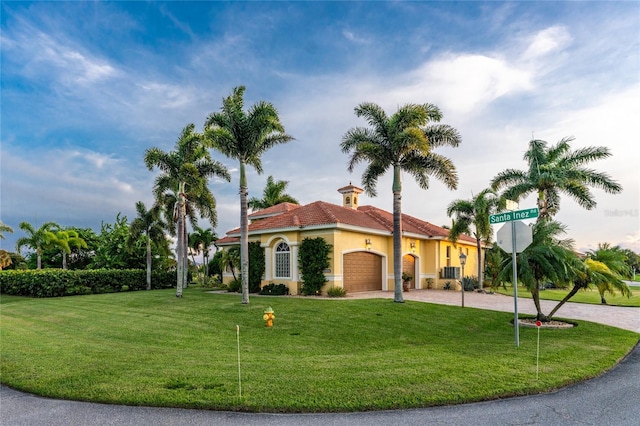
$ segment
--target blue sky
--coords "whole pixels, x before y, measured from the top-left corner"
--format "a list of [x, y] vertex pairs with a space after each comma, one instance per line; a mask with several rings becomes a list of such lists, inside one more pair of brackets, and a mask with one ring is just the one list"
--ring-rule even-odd
[[[144, 150], [154, 146], [170, 151], [183, 127], [191, 122], [200, 130], [208, 113], [219, 110], [222, 100], [235, 86], [246, 85], [245, 104], [267, 99], [277, 107], [287, 131], [297, 140], [268, 152], [263, 159], [264, 175], [249, 171], [249, 195], [260, 196], [268, 175], [290, 182], [288, 192], [304, 203], [320, 200], [341, 204], [337, 189], [351, 182], [360, 186], [362, 167], [351, 174], [339, 146], [343, 134], [352, 127], [366, 124], [354, 115], [353, 108], [363, 101], [379, 103], [390, 115], [403, 103], [434, 103], [443, 110], [443, 122], [458, 128], [463, 140], [460, 147], [439, 150], [455, 162], [460, 176], [459, 189], [450, 191], [434, 178], [426, 191], [405, 175], [402, 211], [441, 226], [450, 223], [445, 207], [454, 199], [469, 198], [486, 187], [497, 172], [506, 168], [525, 169], [522, 156], [532, 136], [554, 143], [566, 136], [575, 136], [574, 148], [599, 144], [610, 148], [614, 156], [592, 166], [613, 176], [624, 188], [623, 194], [611, 195], [594, 189], [598, 207], [590, 212], [564, 197], [558, 219], [567, 225], [578, 249], [588, 250], [605, 241], [640, 251], [639, 201], [640, 69], [640, 2], [72, 2], [1, 2], [1, 50], [0, 219], [17, 231], [0, 241], [1, 248], [13, 250], [22, 220], [37, 224], [52, 220], [64, 226], [91, 227], [99, 231], [101, 222], [113, 223], [119, 211], [133, 220], [137, 200], [151, 205], [154, 173], [147, 170], [143, 162]], [[239, 226], [238, 173], [236, 163], [214, 153], [232, 171], [232, 182], [211, 181], [210, 188], [218, 201], [218, 235]], [[377, 198], [364, 197], [360, 202], [392, 210], [391, 177], [389, 173], [379, 182]], [[534, 198], [527, 198], [519, 206], [534, 207]]]

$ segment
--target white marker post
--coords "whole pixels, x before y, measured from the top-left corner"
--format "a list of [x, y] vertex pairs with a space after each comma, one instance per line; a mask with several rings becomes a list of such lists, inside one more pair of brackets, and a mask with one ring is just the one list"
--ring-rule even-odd
[[239, 325], [236, 325], [237, 343], [237, 347], [238, 367], [238, 372], [239, 392], [239, 397], [242, 398], [242, 394], [241, 373], [240, 352], [240, 344], [239, 329]]
[[536, 321], [537, 335], [537, 345], [536, 366], [536, 380], [538, 380], [539, 374], [539, 353], [540, 333], [540, 329], [542, 324], [541, 321]]

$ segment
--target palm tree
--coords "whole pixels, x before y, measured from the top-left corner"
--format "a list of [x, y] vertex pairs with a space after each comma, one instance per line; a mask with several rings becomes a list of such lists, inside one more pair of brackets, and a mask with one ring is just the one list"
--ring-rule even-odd
[[276, 145], [286, 143], [293, 140], [292, 136], [286, 134], [275, 107], [269, 102], [261, 101], [255, 104], [245, 113], [243, 96], [245, 91], [244, 85], [234, 88], [231, 95], [223, 99], [221, 111], [212, 113], [207, 118], [205, 124], [205, 134], [209, 146], [230, 158], [238, 160], [240, 167], [240, 221], [241, 235], [240, 239], [242, 288], [242, 304], [249, 304], [248, 265], [248, 214], [246, 165], [252, 165], [258, 173], [262, 173], [261, 155]]
[[208, 277], [208, 267], [210, 250], [212, 245], [219, 239], [212, 228], [204, 229], [198, 226], [194, 226], [194, 230], [190, 235], [189, 240], [191, 249], [198, 253], [202, 250], [203, 256], [203, 268], [204, 278]]
[[129, 228], [130, 232], [127, 244], [130, 250], [134, 244], [140, 237], [144, 237], [146, 248], [146, 289], [151, 291], [152, 253], [152, 242], [168, 245], [165, 235], [166, 226], [161, 217], [161, 207], [156, 203], [149, 211], [141, 200], [136, 203], [136, 211], [138, 216], [132, 221]]
[[28, 236], [20, 238], [16, 241], [16, 251], [21, 255], [21, 247], [30, 247], [36, 251], [37, 259], [37, 269], [42, 269], [42, 251], [56, 239], [55, 233], [51, 229], [59, 229], [59, 225], [54, 222], [46, 222], [37, 230], [28, 222], [24, 221], [19, 224], [19, 228], [28, 234]]
[[548, 317], [552, 318], [559, 308], [581, 289], [585, 289], [594, 284], [598, 289], [603, 286], [609, 287], [614, 286], [620, 289], [627, 288], [626, 296], [630, 296], [630, 292], [628, 288], [618, 275], [609, 269], [606, 264], [587, 257], [583, 263], [582, 268], [578, 268], [576, 272], [576, 277], [573, 282], [573, 287], [565, 297], [553, 308]]
[[481, 290], [483, 287], [483, 275], [484, 263], [482, 257], [482, 242], [489, 243], [493, 235], [493, 230], [489, 222], [490, 215], [505, 207], [505, 203], [503, 199], [497, 196], [496, 192], [490, 189], [485, 189], [470, 200], [457, 199], [450, 203], [447, 209], [447, 215], [450, 217], [455, 216], [452, 227], [449, 232], [449, 239], [455, 243], [462, 234], [472, 234], [476, 238], [476, 242], [478, 265], [478, 279]]
[[12, 233], [15, 231], [9, 226], [5, 224], [0, 220], [0, 239], [5, 239], [4, 234], [5, 232]]
[[87, 248], [87, 242], [79, 236], [78, 232], [72, 229], [66, 230], [59, 230], [55, 232], [55, 239], [51, 241], [51, 244], [60, 249], [62, 253], [62, 269], [67, 270], [67, 254], [71, 253], [72, 248]]
[[177, 284], [176, 297], [182, 297], [182, 289], [186, 286], [188, 269], [187, 246], [188, 241], [186, 223], [188, 218], [193, 225], [197, 223], [196, 210], [200, 213], [200, 218], [207, 218], [214, 227], [216, 223], [215, 200], [207, 186], [207, 180], [211, 177], [218, 176], [230, 181], [230, 176], [225, 166], [216, 161], [212, 160], [209, 153], [203, 144], [202, 135], [196, 132], [194, 124], [189, 124], [183, 130], [175, 146], [175, 151], [165, 152], [155, 147], [147, 150], [145, 154], [145, 164], [151, 171], [156, 166], [163, 172], [156, 178], [153, 191], [156, 199], [156, 203], [164, 207], [166, 215], [172, 217], [167, 222], [170, 232], [177, 234]]
[[273, 176], [268, 176], [266, 186], [263, 192], [263, 196], [261, 200], [256, 197], [252, 197], [248, 202], [248, 207], [255, 211], [263, 209], [285, 202], [299, 204], [298, 200], [285, 193], [286, 187], [289, 182], [280, 180], [275, 182]]
[[602, 304], [606, 304], [605, 293], [615, 294], [616, 290], [620, 291], [622, 295], [629, 297], [631, 292], [627, 285], [621, 279], [621, 278], [630, 276], [632, 271], [627, 262], [627, 256], [624, 250], [618, 246], [613, 247], [608, 243], [599, 243], [597, 250], [592, 250], [587, 253], [587, 258], [602, 263], [608, 268], [612, 275], [616, 276], [615, 279], [600, 281], [597, 285], [601, 298]]
[[555, 145], [547, 146], [547, 142], [540, 140], [531, 140], [527, 151], [524, 155], [524, 159], [528, 164], [528, 170], [524, 171], [512, 169], [508, 169], [501, 172], [492, 180], [491, 186], [495, 191], [505, 187], [503, 197], [515, 201], [537, 191], [537, 201], [539, 212], [538, 221], [549, 219], [559, 211], [560, 194], [564, 193], [577, 201], [579, 205], [588, 210], [593, 209], [596, 205], [595, 199], [589, 188], [593, 187], [601, 189], [608, 193], [615, 194], [621, 192], [622, 187], [605, 173], [601, 173], [584, 166], [588, 163], [611, 156], [609, 149], [605, 147], [586, 147], [571, 151], [570, 143], [574, 137], [564, 138]]
[[[558, 283], [569, 283], [574, 281], [577, 271], [582, 268], [582, 263], [573, 250], [573, 240], [559, 238], [562, 234], [566, 233], [566, 227], [558, 222], [544, 220], [533, 225], [533, 242], [522, 252], [517, 257], [518, 279], [531, 293], [537, 312], [537, 319], [541, 321], [549, 321], [551, 317], [544, 314], [541, 307], [539, 293], [540, 286], [547, 281]], [[499, 280], [504, 282], [509, 280], [512, 269], [512, 256], [504, 257]]]
[[10, 253], [5, 250], [1, 249], [0, 250], [0, 270], [9, 266], [12, 264], [12, 261]]
[[235, 271], [237, 267], [241, 262], [240, 255], [240, 250], [238, 246], [233, 246], [221, 251], [221, 257], [220, 259], [221, 269], [223, 272], [228, 270], [232, 273], [234, 280], [238, 280], [236, 276]]
[[372, 103], [363, 103], [355, 108], [355, 115], [366, 118], [371, 128], [352, 127], [343, 137], [341, 148], [344, 153], [353, 152], [347, 169], [351, 172], [357, 164], [364, 161], [368, 164], [362, 176], [362, 180], [365, 191], [371, 196], [376, 196], [377, 179], [389, 169], [393, 168], [393, 233], [395, 302], [403, 302], [401, 274], [402, 270], [401, 247], [402, 232], [401, 219], [401, 171], [407, 172], [415, 178], [422, 189], [428, 189], [430, 175], [444, 182], [447, 187], [453, 189], [457, 188], [458, 177], [454, 165], [450, 159], [432, 152], [432, 148], [447, 145], [457, 147], [462, 139], [453, 127], [442, 124], [429, 124], [441, 121], [442, 115], [436, 105], [426, 104], [422, 105], [408, 104], [398, 109], [390, 118], [381, 107]]

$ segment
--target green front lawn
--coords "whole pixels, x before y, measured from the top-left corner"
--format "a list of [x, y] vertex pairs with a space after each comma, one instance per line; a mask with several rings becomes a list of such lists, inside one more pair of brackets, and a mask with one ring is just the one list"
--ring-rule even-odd
[[[468, 402], [548, 391], [599, 374], [615, 365], [638, 342], [639, 334], [584, 321], [572, 329], [540, 331], [540, 377], [536, 382], [536, 329], [520, 328], [520, 347], [515, 348], [512, 314], [415, 302], [397, 304], [387, 299], [358, 300], [252, 296], [250, 305], [242, 305], [238, 295], [208, 293], [191, 287], [180, 300], [175, 298], [173, 289], [46, 299], [1, 298], [0, 381], [10, 387], [51, 397], [130, 405], [164, 406], [232, 410], [290, 412], [347, 411], [405, 408]], [[239, 397], [236, 324], [239, 328], [243, 394]], [[273, 329], [265, 328], [262, 313], [270, 305], [276, 316]]]
[[[628, 298], [619, 294], [613, 295], [606, 293], [605, 296], [608, 305], [615, 306], [640, 307], [640, 288], [630, 287], [633, 296]], [[568, 301], [572, 302], [594, 304], [601, 304], [600, 294], [597, 289], [588, 289], [580, 291]], [[553, 289], [540, 290], [540, 298], [546, 300], [551, 300], [560, 301], [568, 294], [569, 290]], [[513, 294], [513, 285], [507, 285], [505, 289], [501, 287], [491, 290], [493, 291], [512, 296]], [[522, 286], [518, 286], [518, 297], [531, 298], [531, 293]]]

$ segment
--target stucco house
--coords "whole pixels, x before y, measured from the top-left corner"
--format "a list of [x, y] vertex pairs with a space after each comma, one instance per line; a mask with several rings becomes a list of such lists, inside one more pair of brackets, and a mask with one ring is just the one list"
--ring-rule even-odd
[[[363, 190], [351, 184], [337, 190], [342, 196], [342, 205], [319, 201], [304, 205], [284, 203], [250, 214], [249, 241], [259, 241], [265, 252], [265, 271], [261, 285], [285, 283], [292, 294], [298, 294], [301, 284], [298, 261], [298, 248], [303, 239], [322, 237], [332, 246], [330, 265], [325, 274], [328, 281], [322, 291], [334, 286], [343, 288], [348, 292], [371, 291], [375, 290], [394, 291], [393, 248], [393, 214], [372, 206], [358, 206], [358, 199]], [[402, 270], [412, 277], [409, 288], [444, 288], [447, 283], [454, 289], [460, 289], [458, 281], [461, 277], [460, 254], [466, 254], [465, 276], [476, 276], [477, 262], [476, 240], [463, 234], [455, 245], [448, 240], [448, 230], [408, 215], [402, 214]], [[228, 232], [226, 236], [217, 241], [217, 245], [223, 249], [239, 244], [240, 228]], [[228, 283], [232, 278], [231, 272], [223, 274], [223, 282]]]

